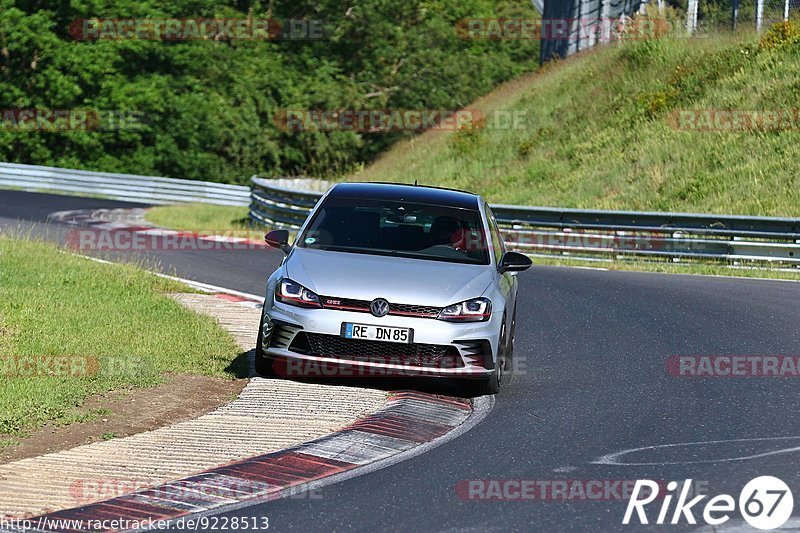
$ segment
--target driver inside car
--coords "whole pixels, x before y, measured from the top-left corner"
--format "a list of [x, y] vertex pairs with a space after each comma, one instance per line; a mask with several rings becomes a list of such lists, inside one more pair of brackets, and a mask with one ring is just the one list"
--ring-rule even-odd
[[449, 246], [460, 251], [466, 251], [466, 236], [459, 222], [456, 218], [448, 216], [438, 216], [432, 223], [430, 230], [431, 246]]

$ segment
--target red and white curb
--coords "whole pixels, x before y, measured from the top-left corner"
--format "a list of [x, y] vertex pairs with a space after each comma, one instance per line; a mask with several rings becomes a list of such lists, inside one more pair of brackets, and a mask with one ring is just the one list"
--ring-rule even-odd
[[150, 520], [166, 523], [183, 517], [213, 514], [282, 497], [293, 489], [310, 490], [326, 484], [325, 479], [340, 480], [348, 474], [359, 475], [359, 470], [369, 465], [378, 464], [443, 440], [462, 426], [474, 426], [466, 423], [473, 413], [473, 406], [470, 400], [409, 391], [393, 392], [384, 408], [340, 431], [294, 447], [221, 466], [186, 478], [84, 506], [27, 519], [36, 531], [81, 531], [74, 524], [89, 524], [108, 523], [136, 525], [132, 527], [120, 527], [119, 530], [146, 529]]

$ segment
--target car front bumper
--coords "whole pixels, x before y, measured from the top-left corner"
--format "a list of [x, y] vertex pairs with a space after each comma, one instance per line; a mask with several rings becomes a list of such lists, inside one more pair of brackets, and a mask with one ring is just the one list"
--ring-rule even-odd
[[[489, 378], [494, 371], [501, 321], [496, 315], [486, 322], [454, 323], [434, 319], [390, 315], [378, 318], [369, 313], [313, 308], [300, 308], [273, 301], [269, 296], [265, 304], [265, 326], [261, 332], [265, 356], [278, 360], [279, 369], [289, 377], [313, 377], [318, 376], [365, 377], [424, 376], [475, 379]], [[340, 337], [343, 323], [348, 323], [409, 328], [413, 329], [413, 343], [406, 345], [373, 341], [345, 340]], [[407, 349], [410, 353], [416, 350], [447, 354], [444, 358], [428, 357], [387, 357], [385, 352], [402, 353]], [[315, 350], [309, 347], [319, 343], [305, 344], [309, 338], [320, 340], [341, 350]], [[355, 345], [359, 356], [349, 353]]]

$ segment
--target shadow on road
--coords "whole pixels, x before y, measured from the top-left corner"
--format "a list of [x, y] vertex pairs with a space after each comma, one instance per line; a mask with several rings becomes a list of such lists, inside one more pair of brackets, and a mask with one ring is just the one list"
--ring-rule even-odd
[[[460, 380], [444, 378], [411, 376], [362, 377], [340, 376], [322, 376], [318, 375], [298, 377], [298, 376], [285, 376], [285, 366], [278, 364], [275, 369], [281, 379], [285, 379], [302, 383], [311, 383], [325, 385], [376, 389], [386, 391], [393, 391], [410, 390], [433, 394], [465, 398], [471, 398], [479, 396], [477, 382], [473, 380]], [[238, 356], [225, 370], [239, 378], [248, 377], [246, 374], [242, 376], [242, 368], [249, 368], [249, 363], [255, 355], [255, 349]], [[252, 375], [256, 375], [253, 371]]]

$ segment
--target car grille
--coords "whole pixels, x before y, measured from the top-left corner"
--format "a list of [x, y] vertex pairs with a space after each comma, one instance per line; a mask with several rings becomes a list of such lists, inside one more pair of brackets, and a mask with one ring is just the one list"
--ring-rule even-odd
[[333, 335], [310, 333], [299, 333], [290, 347], [290, 350], [305, 354], [342, 360], [402, 365], [431, 368], [458, 368], [463, 367], [463, 362], [456, 347], [452, 346], [415, 343], [407, 344], [351, 339], [347, 339]]
[[[437, 318], [442, 308], [438, 307], [406, 304], [389, 303], [389, 315], [409, 316], [423, 318]], [[370, 313], [370, 301], [322, 296], [320, 296], [323, 308], [347, 311]]]

